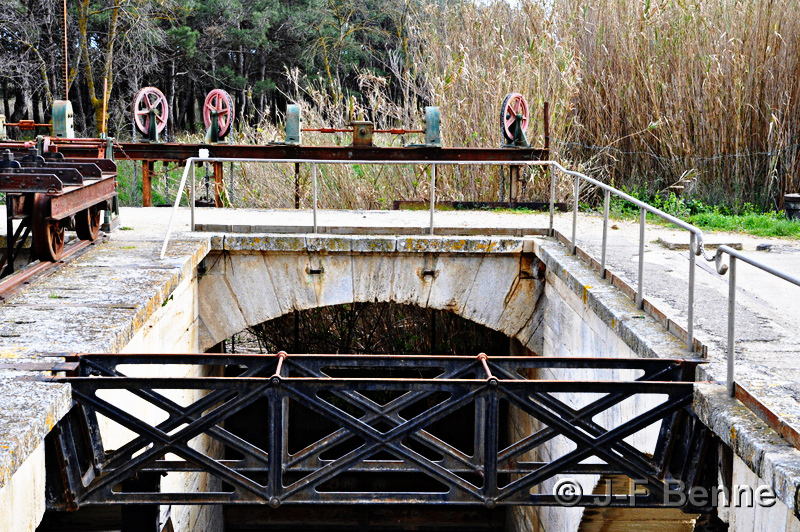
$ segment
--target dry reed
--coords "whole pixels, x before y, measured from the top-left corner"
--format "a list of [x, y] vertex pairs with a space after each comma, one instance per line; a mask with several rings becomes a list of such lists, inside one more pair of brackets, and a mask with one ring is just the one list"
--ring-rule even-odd
[[[444, 145], [499, 146], [499, 105], [504, 94], [512, 90], [525, 93], [538, 120], [545, 100], [551, 104], [554, 157], [619, 186], [655, 192], [683, 179], [695, 181], [695, 193], [704, 200], [736, 206], [748, 201], [770, 209], [781, 192], [800, 189], [798, 131], [800, 124], [800, 20], [796, 16], [798, 0], [718, 0], [696, 1], [656, 0], [522, 0], [512, 4], [502, 1], [426, 3], [417, 8], [408, 29], [408, 56], [389, 63], [396, 88], [390, 89], [388, 80], [365, 73], [360, 78], [363, 98], [351, 98], [342, 89], [304, 80], [295, 70], [288, 73], [296, 86], [291, 98], [302, 103], [306, 126], [344, 126], [352, 116], [375, 119], [379, 127], [420, 125], [422, 106], [433, 103], [442, 109]], [[424, 199], [428, 195], [426, 168], [347, 167], [323, 168], [319, 201], [325, 207], [386, 208], [393, 199]], [[243, 167], [234, 199], [236, 206], [292, 207], [294, 191], [293, 169]], [[436, 191], [441, 199], [494, 200], [500, 198], [500, 175], [498, 169], [448, 170], [443, 172]], [[264, 142], [283, 137], [272, 116], [259, 127], [240, 132], [242, 140]], [[525, 199], [542, 199], [545, 193], [540, 173], [531, 170]], [[348, 138], [306, 134], [307, 144], [348, 143]], [[542, 145], [540, 119], [528, 134], [534, 144]], [[302, 169], [303, 205], [308, 206], [308, 168]], [[414, 137], [381, 139], [380, 145], [419, 142]]]

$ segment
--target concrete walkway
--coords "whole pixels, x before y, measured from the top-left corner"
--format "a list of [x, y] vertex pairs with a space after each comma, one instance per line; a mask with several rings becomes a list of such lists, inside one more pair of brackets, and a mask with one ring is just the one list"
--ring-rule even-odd
[[[209, 250], [208, 236], [173, 244], [166, 258], [162, 261], [158, 255], [165, 222], [162, 217], [160, 224], [139, 232], [119, 231], [89, 247], [43, 279], [34, 280], [29, 287], [13, 295], [0, 305], [0, 508], [15, 508], [15, 512], [0, 512], [0, 530], [28, 530], [27, 511], [44, 513], [44, 438], [73, 405], [69, 385], [36, 382], [37, 372], [20, 370], [32, 363], [46, 365], [62, 359], [48, 355], [73, 352], [114, 352], [126, 345], [143, 323], [156, 312], [184, 278], [191, 276], [198, 262]], [[14, 477], [19, 470], [28, 472]]]

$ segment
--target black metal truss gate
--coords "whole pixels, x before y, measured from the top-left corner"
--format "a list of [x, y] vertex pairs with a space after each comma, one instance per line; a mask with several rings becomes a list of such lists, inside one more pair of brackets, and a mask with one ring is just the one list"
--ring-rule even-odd
[[[200, 354], [182, 355], [85, 354], [71, 358], [75, 372], [52, 379], [71, 384], [75, 407], [47, 437], [50, 507], [68, 509], [101, 504], [268, 504], [274, 508], [286, 503], [327, 504], [399, 503], [503, 505], [559, 505], [552, 491], [553, 478], [584, 478], [588, 475], [626, 475], [641, 485], [630, 493], [614, 495], [611, 506], [663, 506], [669, 481], [682, 480], [686, 490], [709, 480], [709, 469], [716, 466], [710, 433], [691, 413], [695, 361], [605, 358], [316, 355], [279, 355]], [[132, 440], [116, 449], [104, 448], [98, 414], [132, 431]], [[176, 473], [216, 480], [195, 491], [169, 492], [163, 475]], [[653, 454], [632, 446], [625, 439], [656, 422], [659, 438]], [[553, 375], [583, 370], [602, 371], [609, 380], [546, 380]], [[635, 398], [642, 407], [615, 426], [603, 426], [601, 419], [618, 419], [621, 402]], [[572, 448], [560, 456], [536, 452], [557, 438]], [[573, 504], [583, 506], [605, 505], [604, 496], [585, 493]], [[163, 415], [159, 423], [145, 421], [147, 409]], [[188, 377], [158, 376], [178, 368]], [[194, 393], [190, 401], [174, 399], [176, 393]]]

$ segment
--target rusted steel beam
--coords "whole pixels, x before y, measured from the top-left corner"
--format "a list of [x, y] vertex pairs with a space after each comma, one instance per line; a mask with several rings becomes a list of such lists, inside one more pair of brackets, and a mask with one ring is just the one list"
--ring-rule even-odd
[[38, 371], [67, 372], [73, 372], [79, 369], [79, 362], [58, 362], [54, 363], [50, 362], [18, 362], [16, 363], [0, 363], [0, 370], [17, 371]]
[[796, 448], [800, 450], [800, 434], [790, 423], [783, 420], [780, 415], [776, 413], [760, 401], [744, 387], [737, 383], [735, 385], [735, 397], [751, 410], [758, 417]]
[[[288, 159], [341, 160], [358, 160], [381, 161], [389, 160], [430, 161], [503, 161], [542, 160], [547, 158], [548, 154], [547, 150], [536, 148], [473, 148], [389, 147], [248, 145], [210, 144], [179, 144], [122, 143], [114, 145], [114, 155], [116, 160], [140, 160], [180, 162], [197, 155], [200, 149], [208, 149], [211, 157], [230, 158], [265, 158]], [[68, 157], [80, 156], [81, 150], [72, 146], [59, 146], [59, 151]]]
[[98, 178], [102, 176], [102, 171], [97, 165], [91, 162], [56, 161], [58, 162], [47, 162], [43, 163], [35, 162], [22, 162], [21, 165], [25, 168], [39, 168], [44, 169], [55, 168], [68, 168], [78, 170], [83, 177], [90, 178]]
[[[529, 202], [483, 201], [436, 201], [437, 208], [444, 207], [456, 210], [475, 210], [498, 209], [517, 209], [546, 210], [550, 207], [548, 202], [537, 202], [533, 201]], [[430, 202], [419, 200], [394, 200], [392, 204], [392, 209], [396, 210], [413, 209], [418, 210], [428, 206]], [[557, 211], [565, 212], [569, 210], [569, 206], [565, 203], [560, 202], [553, 204]]]
[[[554, 356], [542, 357], [520, 356], [490, 356], [491, 363], [516, 368], [641, 369], [651, 371], [671, 366], [692, 368], [707, 362], [695, 358], [677, 359], [657, 358], [659, 359], [618, 357], [566, 357]], [[268, 363], [276, 362], [280, 358], [278, 354], [198, 353], [78, 353], [73, 355], [75, 360], [85, 360], [109, 366], [124, 364], [177, 364], [216, 365]], [[356, 358], [337, 354], [291, 354], [292, 361], [300, 359], [317, 367], [323, 367], [334, 362], [338, 368], [353, 367], [357, 368], [390, 366], [395, 367], [439, 367], [442, 363], [475, 362], [476, 356], [419, 354], [411, 356], [380, 354], [359, 354]]]
[[142, 207], [148, 207], [152, 206], [152, 176], [154, 172], [154, 160], [144, 160], [142, 163]]
[[55, 175], [47, 173], [45, 169], [41, 169], [38, 173], [0, 173], [0, 192], [50, 193], [60, 193], [64, 186], [61, 180]]
[[65, 218], [82, 210], [93, 206], [99, 203], [112, 198], [116, 193], [116, 180], [112, 178], [106, 178], [91, 182], [85, 182], [84, 186], [75, 188], [67, 187], [62, 194], [52, 196], [50, 217], [57, 220]]
[[[96, 165], [104, 173], [117, 173], [117, 168], [116, 164], [112, 159], [96, 158], [65, 158], [62, 162], [69, 163], [90, 163]], [[53, 162], [59, 162], [58, 160]]]
[[45, 173], [54, 175], [65, 185], [79, 185], [83, 183], [83, 174], [74, 168], [62, 167], [49, 167], [44, 168], [40, 166], [24, 167], [14, 169], [7, 173], [18, 174], [41, 174]]
[[223, 163], [219, 162], [214, 162], [216, 163], [212, 163], [213, 170], [214, 184], [214, 200], [216, 208], [220, 208], [224, 205], [222, 205], [221, 193], [223, 189], [224, 173]]
[[[114, 143], [114, 159], [122, 160], [180, 162], [197, 155], [200, 149], [208, 149], [211, 157], [230, 158], [264, 158], [287, 159], [396, 161], [507, 161], [511, 162], [548, 159], [548, 148], [502, 148], [432, 147], [426, 146], [404, 147], [350, 146], [302, 146], [278, 144], [256, 145], [167, 143]], [[53, 138], [49, 147], [50, 151], [60, 153], [67, 158], [98, 158], [98, 152], [106, 146], [95, 139], [57, 139]], [[0, 148], [18, 150], [30, 147], [23, 143], [0, 143]]]

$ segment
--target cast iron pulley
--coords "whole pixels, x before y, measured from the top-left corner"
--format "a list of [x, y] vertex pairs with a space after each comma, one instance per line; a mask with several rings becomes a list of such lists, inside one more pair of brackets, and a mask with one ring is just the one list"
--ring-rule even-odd
[[503, 101], [501, 109], [501, 129], [503, 136], [507, 143], [513, 143], [517, 137], [517, 128], [522, 135], [527, 131], [529, 120], [529, 115], [528, 104], [526, 100], [520, 93], [513, 92], [506, 95]]
[[216, 118], [218, 128], [217, 135], [220, 139], [224, 137], [230, 132], [233, 122], [235, 114], [234, 101], [230, 94], [221, 89], [213, 89], [206, 96], [203, 108], [203, 119], [206, 130], [210, 129], [212, 125], [212, 121]]
[[158, 89], [154, 87], [145, 87], [137, 92], [133, 102], [134, 122], [137, 129], [141, 134], [151, 136], [151, 116], [155, 121], [155, 133], [160, 134], [166, 128], [168, 117], [168, 104], [165, 95]]

